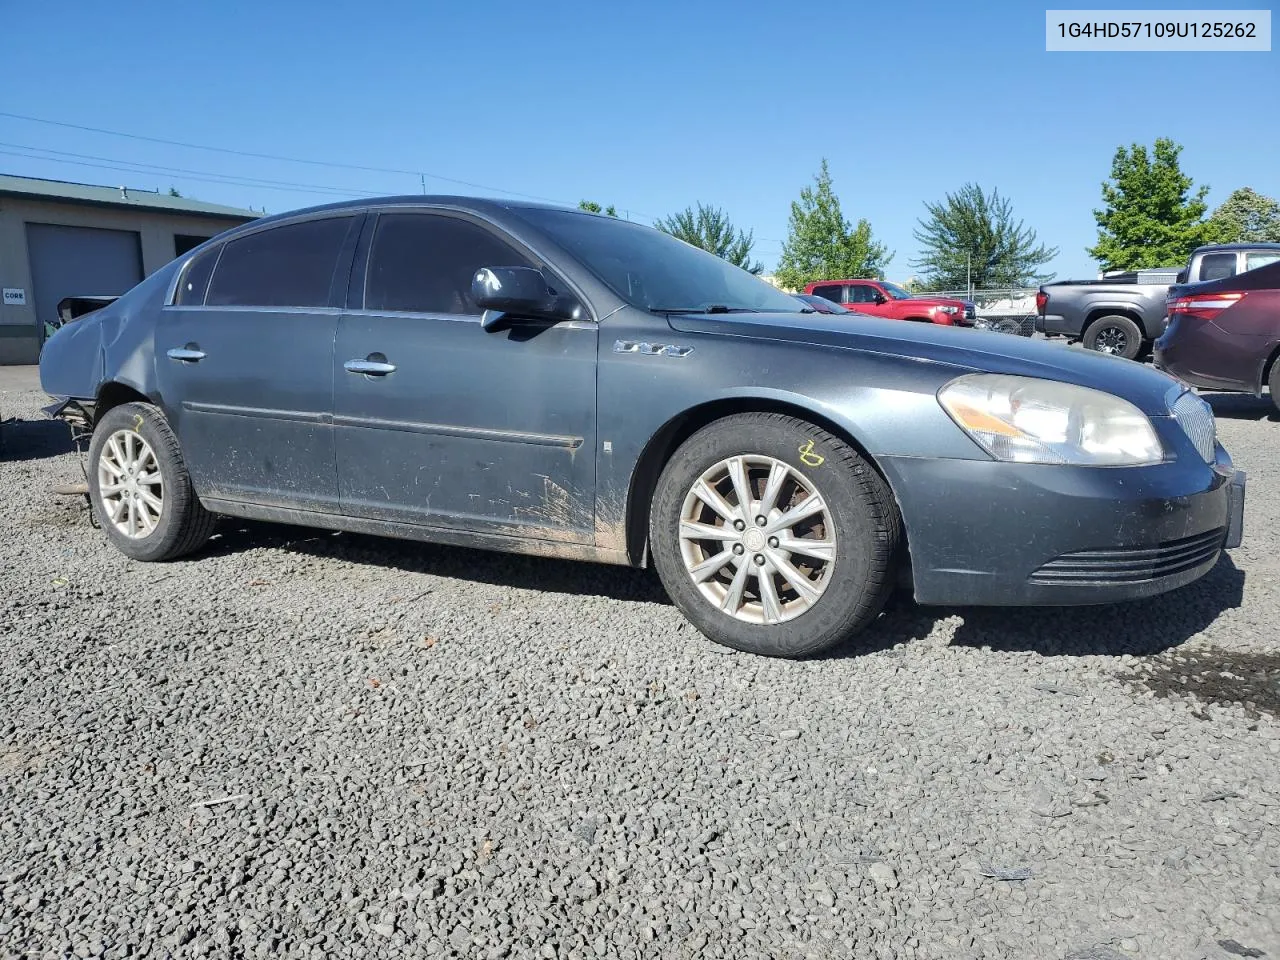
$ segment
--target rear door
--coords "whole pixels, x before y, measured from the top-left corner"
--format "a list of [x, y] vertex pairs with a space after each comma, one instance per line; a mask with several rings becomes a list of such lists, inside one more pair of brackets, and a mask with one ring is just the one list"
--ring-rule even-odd
[[543, 268], [554, 286], [559, 282], [532, 253], [485, 222], [460, 212], [399, 210], [380, 214], [358, 256], [352, 282], [351, 307], [340, 320], [335, 361], [335, 415], [338, 474], [344, 514], [462, 531], [578, 543], [594, 541], [596, 325], [593, 321], [517, 322], [509, 329], [487, 333], [470, 292], [471, 279], [481, 267], [528, 266]]
[[197, 490], [204, 497], [323, 512], [337, 512], [338, 502], [332, 419], [334, 342], [353, 253], [363, 216], [317, 216], [256, 231], [200, 253], [186, 267], [155, 331], [157, 375]]
[[839, 304], [844, 305], [845, 297], [845, 286], [838, 284], [824, 284], [816, 287], [811, 291], [812, 295], [818, 296]]

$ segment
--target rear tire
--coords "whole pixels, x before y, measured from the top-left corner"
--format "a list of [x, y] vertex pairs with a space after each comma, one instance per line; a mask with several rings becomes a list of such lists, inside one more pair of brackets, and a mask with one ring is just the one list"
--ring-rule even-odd
[[111, 543], [125, 555], [140, 561], [163, 561], [177, 558], [200, 548], [211, 536], [217, 518], [200, 504], [190, 481], [177, 438], [161, 411], [152, 404], [126, 403], [107, 412], [96, 425], [89, 451], [88, 475], [90, 497], [94, 510]]
[[1268, 382], [1270, 399], [1274, 408], [1280, 414], [1280, 356], [1273, 360]]
[[726, 417], [693, 434], [673, 455], [660, 476], [651, 507], [650, 540], [657, 572], [675, 604], [701, 632], [719, 644], [764, 656], [797, 657], [828, 651], [877, 618], [894, 584], [900, 520], [891, 490], [869, 462], [841, 439], [803, 420], [780, 414], [750, 413]]
[[1136, 359], [1143, 348], [1144, 342], [1142, 331], [1132, 319], [1121, 315], [1112, 315], [1099, 318], [1090, 324], [1083, 337], [1083, 345], [1086, 349], [1131, 360]]

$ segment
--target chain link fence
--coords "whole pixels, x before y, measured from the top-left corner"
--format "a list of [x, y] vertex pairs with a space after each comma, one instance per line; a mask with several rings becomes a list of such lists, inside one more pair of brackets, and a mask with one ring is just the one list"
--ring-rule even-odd
[[1029, 337], [1033, 335], [1036, 315], [1035, 298], [1039, 287], [1011, 287], [947, 290], [920, 290], [917, 295], [939, 296], [970, 301], [974, 303], [979, 326], [1002, 332]]

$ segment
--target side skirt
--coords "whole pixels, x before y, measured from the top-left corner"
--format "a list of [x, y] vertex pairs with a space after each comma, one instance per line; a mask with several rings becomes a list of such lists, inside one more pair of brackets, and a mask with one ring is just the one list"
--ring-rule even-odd
[[592, 545], [568, 543], [510, 535], [465, 532], [429, 526], [347, 516], [203, 497], [201, 503], [210, 511], [217, 514], [271, 522], [365, 534], [493, 551], [626, 566], [633, 566], [625, 550], [606, 549]]

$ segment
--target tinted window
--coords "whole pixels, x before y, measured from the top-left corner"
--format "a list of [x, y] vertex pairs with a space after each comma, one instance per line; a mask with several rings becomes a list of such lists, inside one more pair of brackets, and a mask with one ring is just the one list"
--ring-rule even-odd
[[1236, 275], [1236, 253], [1232, 253], [1209, 254], [1204, 256], [1201, 262], [1200, 275], [1200, 281], [1206, 281], [1226, 278]]
[[842, 288], [838, 285], [826, 285], [815, 287], [812, 292], [813, 295], [838, 303], [842, 301]]
[[184, 269], [174, 294], [174, 303], [181, 305], [198, 305], [203, 304], [210, 277], [218, 257], [221, 247], [213, 247], [191, 260]]
[[1246, 259], [1245, 270], [1252, 270], [1280, 260], [1280, 252], [1257, 252], [1246, 254]]
[[849, 302], [854, 303], [873, 303], [875, 300], [876, 289], [868, 285], [851, 285], [849, 288]]
[[209, 288], [207, 305], [221, 305], [319, 307], [329, 305], [331, 284], [343, 242], [351, 221], [350, 216], [302, 222], [266, 230], [227, 243]]
[[379, 218], [371, 249], [366, 283], [365, 309], [375, 310], [478, 315], [484, 311], [471, 299], [472, 278], [481, 267], [517, 266], [538, 267], [530, 258], [482, 227], [458, 218], [425, 214], [388, 214]]

